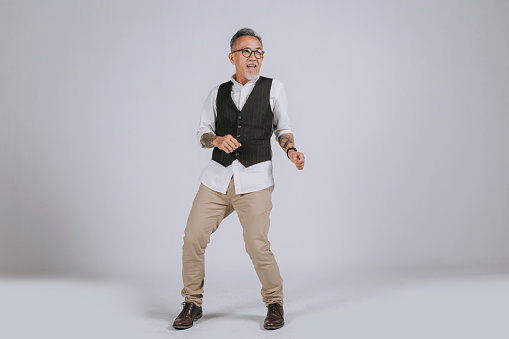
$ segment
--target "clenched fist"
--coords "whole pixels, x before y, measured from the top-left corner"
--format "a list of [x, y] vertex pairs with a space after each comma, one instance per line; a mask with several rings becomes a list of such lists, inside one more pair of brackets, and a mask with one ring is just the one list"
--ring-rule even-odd
[[230, 135], [227, 135], [223, 137], [217, 136], [215, 139], [212, 143], [214, 146], [227, 153], [230, 153], [242, 146], [235, 138]]
[[288, 156], [290, 159], [296, 166], [298, 170], [303, 170], [304, 166], [305, 158], [303, 153], [292, 150], [291, 149], [288, 155]]

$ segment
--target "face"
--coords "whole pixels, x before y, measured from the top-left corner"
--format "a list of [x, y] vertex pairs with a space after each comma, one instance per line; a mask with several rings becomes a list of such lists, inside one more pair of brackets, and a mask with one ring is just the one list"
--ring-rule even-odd
[[[232, 64], [235, 65], [236, 71], [236, 80], [243, 85], [249, 81], [254, 79], [258, 76], [262, 63], [263, 57], [257, 60], [253, 52], [249, 58], [244, 57], [241, 51], [233, 53], [229, 53], [229, 58]], [[262, 45], [258, 39], [252, 36], [243, 36], [238, 38], [231, 51], [233, 51], [245, 48], [251, 49], [252, 51], [257, 50], [262, 50]]]

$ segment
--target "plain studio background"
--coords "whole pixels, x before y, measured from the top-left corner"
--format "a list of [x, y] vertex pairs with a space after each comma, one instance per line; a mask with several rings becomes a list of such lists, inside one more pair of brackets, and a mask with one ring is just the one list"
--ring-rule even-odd
[[[195, 136], [203, 103], [211, 88], [229, 79], [235, 70], [227, 59], [230, 38], [240, 27], [252, 27], [262, 36], [266, 54], [260, 74], [281, 80], [285, 84], [297, 147], [306, 154], [306, 170], [297, 171], [277, 145], [273, 144], [276, 185], [270, 239], [280, 267], [288, 287], [298, 282], [310, 297], [322, 293], [316, 283], [323, 276], [345, 277], [352, 272], [396, 273], [417, 271], [507, 273], [509, 265], [509, 44], [509, 3], [505, 1], [258, 1], [253, 3], [234, 1], [0, 1], [0, 224], [0, 271], [3, 276], [47, 276], [130, 280], [144, 278], [172, 288], [165, 291], [173, 303], [180, 301], [181, 244], [186, 220], [199, 184], [199, 174], [210, 158], [210, 150], [201, 150]], [[244, 247], [238, 217], [234, 214], [222, 223], [207, 250], [207, 273], [258, 283]], [[324, 280], [328, 289], [334, 289], [335, 280]], [[259, 301], [258, 284], [250, 296]]]

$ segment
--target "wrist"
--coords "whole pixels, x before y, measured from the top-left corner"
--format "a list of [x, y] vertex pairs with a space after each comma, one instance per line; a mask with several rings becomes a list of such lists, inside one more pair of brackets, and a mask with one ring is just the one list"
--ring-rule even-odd
[[294, 150], [292, 151], [297, 152], [297, 149], [295, 147], [291, 147], [287, 149], [286, 154], [287, 152], [287, 157], [290, 158], [289, 156], [290, 152], [290, 151]]
[[211, 143], [213, 147], [218, 147], [217, 140], [218, 138], [215, 134], [212, 138]]

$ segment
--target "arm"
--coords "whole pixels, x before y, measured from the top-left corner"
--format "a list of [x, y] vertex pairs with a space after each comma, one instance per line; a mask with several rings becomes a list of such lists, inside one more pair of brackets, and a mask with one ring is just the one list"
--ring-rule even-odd
[[203, 148], [211, 148], [215, 147], [213, 144], [214, 141], [217, 137], [214, 133], [210, 132], [208, 133], [206, 133], [202, 134], [200, 141]]
[[211, 132], [202, 135], [201, 139], [201, 143], [204, 148], [211, 148], [216, 147], [222, 150], [227, 153], [230, 153], [242, 145], [234, 138], [230, 134], [223, 137], [217, 136]]
[[291, 125], [288, 115], [288, 104], [286, 94], [282, 83], [274, 79], [271, 89], [271, 100], [273, 103], [273, 108], [274, 118], [273, 122], [275, 134], [278, 142], [289, 158], [296, 166], [301, 171], [304, 167], [304, 154], [293, 150], [289, 150], [290, 148], [295, 147], [294, 137], [292, 132]]
[[217, 111], [216, 101], [217, 97], [218, 86], [216, 86], [209, 94], [203, 106], [199, 128], [197, 134], [197, 136], [202, 148], [211, 148], [216, 147], [228, 153], [230, 153], [242, 145], [235, 139], [230, 134], [223, 137], [215, 135]]
[[286, 133], [279, 136], [278, 140], [281, 147], [287, 154], [290, 160], [296, 165], [297, 169], [302, 170], [304, 167], [305, 158], [303, 153], [297, 151], [289, 148], [295, 147], [294, 138], [293, 133]]

